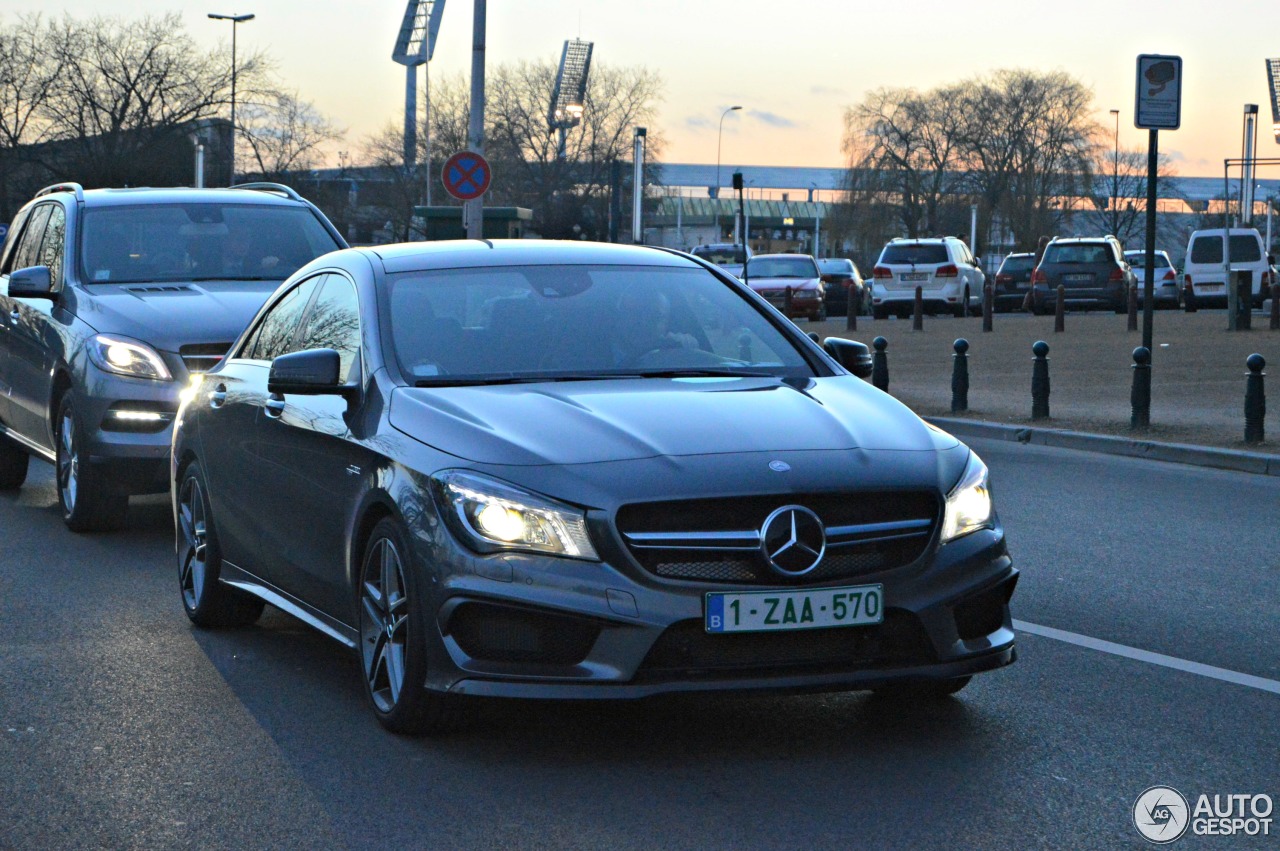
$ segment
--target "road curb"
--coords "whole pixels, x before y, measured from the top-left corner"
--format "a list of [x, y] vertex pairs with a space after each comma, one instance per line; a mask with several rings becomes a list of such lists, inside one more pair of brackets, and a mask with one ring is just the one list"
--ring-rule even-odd
[[958, 436], [1028, 443], [1100, 453], [1265, 475], [1280, 476], [1280, 455], [1265, 454], [1192, 445], [1156, 442], [1082, 432], [1002, 424], [985, 421], [942, 417], [926, 417], [928, 421]]

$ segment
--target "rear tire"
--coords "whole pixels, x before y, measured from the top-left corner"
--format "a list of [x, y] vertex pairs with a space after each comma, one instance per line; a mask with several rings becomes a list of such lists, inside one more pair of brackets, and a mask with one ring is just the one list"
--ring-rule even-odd
[[0, 490], [11, 490], [19, 488], [25, 481], [28, 472], [29, 462], [29, 455], [22, 449], [5, 438], [0, 437]]
[[70, 530], [76, 533], [117, 530], [124, 525], [128, 507], [128, 495], [113, 488], [107, 478], [105, 470], [87, 461], [82, 452], [84, 432], [69, 392], [64, 395], [58, 408], [56, 436], [56, 482], [64, 521]]
[[951, 679], [910, 681], [887, 684], [873, 689], [873, 693], [877, 698], [899, 702], [923, 701], [935, 701], [944, 699], [959, 692], [972, 680], [971, 675]]
[[198, 462], [193, 461], [184, 469], [178, 489], [177, 516], [175, 527], [180, 588], [184, 610], [193, 624], [206, 628], [242, 627], [251, 625], [259, 619], [265, 604], [258, 598], [221, 583], [219, 579], [222, 561], [205, 478]]

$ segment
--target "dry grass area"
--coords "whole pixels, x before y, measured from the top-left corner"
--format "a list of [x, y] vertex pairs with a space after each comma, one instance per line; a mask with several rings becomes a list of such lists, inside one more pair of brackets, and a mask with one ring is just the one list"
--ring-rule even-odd
[[[1138, 332], [1126, 331], [1126, 316], [1097, 312], [1067, 314], [1064, 333], [1054, 333], [1054, 318], [1014, 314], [996, 314], [993, 332], [983, 333], [981, 318], [925, 317], [924, 331], [912, 332], [910, 319], [874, 320], [860, 316], [857, 332], [845, 332], [843, 317], [823, 323], [799, 323], [803, 329], [824, 336], [845, 336], [869, 344], [878, 335], [888, 340], [890, 392], [922, 415], [950, 416], [953, 341], [961, 336], [969, 341], [969, 412], [960, 417], [1031, 426], [1032, 343], [1042, 339], [1050, 345], [1051, 419], [1036, 426], [1140, 437], [1148, 440], [1280, 453], [1280, 331], [1268, 331], [1268, 317], [1255, 311], [1250, 332], [1227, 332], [1225, 310], [1192, 312], [1159, 311], [1154, 315], [1151, 430], [1135, 433], [1129, 428], [1133, 349], [1142, 343], [1140, 316]], [[1243, 443], [1246, 358], [1256, 351], [1268, 362], [1270, 403], [1266, 423], [1268, 441], [1260, 447]]]

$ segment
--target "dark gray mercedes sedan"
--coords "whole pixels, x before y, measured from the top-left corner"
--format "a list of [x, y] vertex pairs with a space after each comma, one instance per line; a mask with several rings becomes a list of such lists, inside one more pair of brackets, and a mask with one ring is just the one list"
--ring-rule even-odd
[[1010, 664], [1016, 656], [1008, 604], [1017, 579], [990, 496], [987, 469], [974, 452], [854, 375], [862, 347], [833, 339], [822, 348], [741, 283], [697, 258], [659, 249], [582, 243], [463, 241], [343, 250], [304, 266], [273, 295], [218, 367], [192, 381], [175, 425], [171, 472], [181, 596], [187, 615], [202, 628], [250, 624], [269, 602], [358, 652], [368, 697], [381, 724], [400, 733], [437, 730], [468, 695], [532, 698], [628, 698], [692, 690], [876, 691], [916, 699], [954, 694], [973, 674]]

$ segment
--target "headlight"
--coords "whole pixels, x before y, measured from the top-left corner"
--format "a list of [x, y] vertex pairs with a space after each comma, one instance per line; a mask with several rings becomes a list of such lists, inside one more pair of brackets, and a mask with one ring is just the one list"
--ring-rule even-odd
[[141, 342], [103, 334], [98, 334], [90, 340], [87, 349], [91, 361], [99, 368], [105, 371], [126, 376], [164, 381], [172, 381], [172, 375], [158, 353], [151, 347]]
[[975, 453], [971, 452], [966, 469], [958, 484], [947, 496], [941, 538], [944, 544], [979, 529], [991, 527], [993, 507], [989, 489], [989, 476], [988, 469]]
[[482, 475], [450, 469], [431, 478], [435, 494], [447, 524], [464, 543], [483, 554], [507, 550], [535, 552], [582, 559], [597, 560], [598, 556], [588, 536], [584, 511]]

